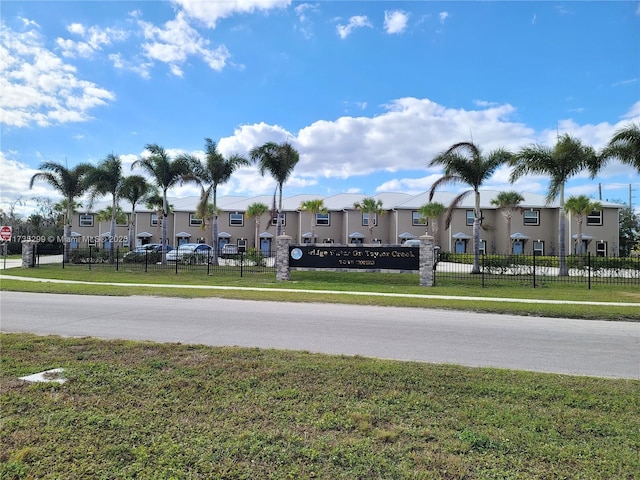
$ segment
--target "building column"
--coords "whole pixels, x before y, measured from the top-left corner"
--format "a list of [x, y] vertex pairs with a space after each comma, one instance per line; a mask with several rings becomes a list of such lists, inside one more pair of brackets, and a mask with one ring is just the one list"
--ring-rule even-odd
[[281, 281], [290, 281], [289, 256], [289, 248], [291, 243], [292, 237], [285, 235], [276, 236], [276, 280]]
[[22, 241], [22, 268], [32, 268], [36, 266], [37, 242], [29, 241]]
[[424, 235], [419, 237], [420, 243], [420, 255], [419, 262], [420, 282], [420, 286], [430, 287], [434, 286], [434, 270], [435, 266], [434, 243], [434, 238], [429, 235]]

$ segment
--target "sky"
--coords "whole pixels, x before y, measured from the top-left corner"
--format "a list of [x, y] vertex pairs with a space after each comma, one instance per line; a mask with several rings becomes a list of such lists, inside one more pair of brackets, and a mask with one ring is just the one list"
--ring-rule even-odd
[[[111, 152], [121, 157], [126, 174], [143, 173], [130, 165], [145, 154], [145, 144], [157, 143], [172, 156], [187, 152], [202, 157], [206, 137], [216, 142], [221, 153], [247, 155], [252, 148], [269, 141], [290, 143], [300, 152], [300, 160], [284, 188], [284, 195], [358, 193], [370, 196], [383, 192], [423, 193], [443, 174], [440, 168], [428, 166], [433, 157], [460, 141], [472, 141], [486, 153], [502, 147], [513, 151], [535, 144], [553, 147], [559, 134], [568, 134], [599, 150], [617, 129], [640, 121], [640, 2], [618, 1], [498, 1], [494, 2], [229, 0], [113, 1], [3, 1], [0, 7], [0, 208], [27, 215], [36, 207], [35, 197], [61, 198], [43, 182], [29, 189], [29, 180], [44, 160], [72, 166], [82, 162], [97, 164]], [[640, 175], [632, 168], [613, 161], [593, 180], [585, 171], [567, 184], [566, 196], [584, 194], [596, 199], [628, 202], [630, 189], [634, 206], [640, 205]], [[252, 166], [240, 169], [218, 189], [218, 195], [254, 196], [273, 193], [275, 182]], [[508, 167], [502, 167], [483, 188], [547, 194], [548, 178], [530, 176], [510, 185]], [[171, 196], [199, 195], [198, 187], [184, 184], [170, 191]]]

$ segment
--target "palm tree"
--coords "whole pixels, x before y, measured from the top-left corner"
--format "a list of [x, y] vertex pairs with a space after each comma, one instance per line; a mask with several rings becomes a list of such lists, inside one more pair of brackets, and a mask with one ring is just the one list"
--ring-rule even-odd
[[[146, 208], [155, 212], [157, 223], [157, 230], [158, 238], [161, 239], [162, 235], [163, 213], [163, 208], [164, 200], [162, 195], [152, 188], [151, 190], [144, 199]], [[173, 205], [168, 205], [167, 214], [172, 212]]]
[[30, 182], [30, 189], [33, 188], [35, 181], [40, 180], [44, 181], [50, 185], [61, 194], [66, 202], [66, 210], [64, 220], [64, 249], [63, 258], [64, 262], [68, 262], [69, 257], [70, 237], [73, 208], [76, 199], [82, 196], [86, 188], [84, 181], [84, 177], [88, 170], [92, 168], [90, 164], [82, 163], [70, 169], [62, 165], [55, 162], [43, 162], [40, 167], [40, 171], [32, 176]]
[[434, 239], [435, 244], [438, 244], [437, 238], [438, 234], [438, 219], [447, 209], [442, 203], [436, 202], [431, 202], [421, 206], [418, 210], [418, 212], [422, 218], [427, 220], [427, 223], [431, 223], [431, 228]]
[[473, 240], [473, 247], [474, 259], [471, 273], [480, 273], [479, 255], [481, 215], [480, 206], [480, 188], [485, 181], [490, 178], [499, 167], [510, 160], [512, 155], [506, 150], [500, 149], [490, 152], [487, 156], [483, 156], [481, 150], [472, 142], [461, 142], [451, 146], [449, 149], [435, 157], [428, 166], [440, 165], [444, 167], [444, 175], [432, 185], [429, 195], [429, 202], [433, 199], [436, 189], [441, 186], [451, 184], [462, 184], [471, 186], [471, 190], [464, 191], [455, 197], [447, 209], [445, 220], [446, 228], [449, 228], [454, 211], [467, 195], [474, 193], [475, 201], [474, 205]]
[[[198, 159], [191, 155], [181, 155], [178, 159], [189, 163], [192, 173], [185, 178], [201, 185], [201, 196], [197, 208], [197, 215], [203, 219], [203, 227], [207, 217], [212, 213], [212, 239], [214, 251], [212, 261], [216, 266], [218, 261], [218, 222], [219, 210], [217, 206], [217, 189], [220, 184], [226, 183], [238, 167], [249, 165], [249, 161], [236, 153], [226, 158], [218, 152], [216, 143], [209, 138], [205, 138], [205, 160], [204, 164]], [[208, 202], [212, 199], [212, 208]]]
[[517, 191], [502, 191], [495, 198], [491, 200], [491, 204], [496, 206], [501, 210], [506, 222], [506, 239], [505, 248], [508, 255], [511, 251], [510, 247], [511, 241], [511, 225], [513, 214], [514, 213], [521, 210], [520, 203], [524, 201], [524, 197]]
[[282, 208], [283, 186], [292, 173], [295, 166], [299, 160], [299, 153], [292, 145], [286, 142], [280, 144], [272, 142], [268, 142], [261, 146], [253, 148], [250, 152], [250, 157], [252, 161], [258, 163], [260, 174], [263, 175], [268, 171], [276, 182], [279, 193], [279, 199], [277, 211], [276, 230], [277, 237], [282, 234]]
[[257, 202], [250, 204], [247, 208], [246, 214], [248, 218], [255, 218], [255, 235], [254, 244], [256, 249], [259, 248], [259, 231], [261, 222], [261, 218], [265, 213], [269, 212], [270, 208], [263, 203]]
[[640, 174], [640, 124], [634, 124], [632, 123], [623, 128], [616, 131], [606, 147], [604, 148], [595, 164], [590, 165], [590, 169], [592, 176], [596, 175], [598, 171], [602, 169], [610, 159], [617, 158], [623, 163], [633, 166]]
[[566, 263], [566, 224], [564, 190], [565, 184], [570, 178], [579, 173], [589, 166], [597, 164], [597, 155], [592, 147], [583, 145], [580, 141], [566, 134], [558, 138], [556, 145], [552, 148], [536, 145], [522, 148], [514, 158], [511, 163], [514, 168], [509, 179], [512, 183], [523, 176], [529, 174], [547, 175], [551, 178], [546, 198], [547, 206], [559, 197], [559, 226], [558, 230], [559, 258], [559, 276], [568, 276], [568, 269]]
[[310, 222], [311, 228], [311, 243], [315, 243], [315, 230], [317, 223], [317, 214], [326, 214], [328, 211], [327, 207], [324, 204], [323, 199], [314, 199], [302, 202], [300, 206], [300, 210], [309, 212], [311, 216]]
[[145, 149], [150, 152], [150, 156], [139, 159], [132, 163], [132, 168], [139, 166], [147, 172], [155, 184], [162, 193], [162, 264], [166, 265], [167, 225], [167, 220], [169, 209], [167, 194], [168, 190], [184, 180], [185, 177], [191, 173], [189, 162], [181, 158], [171, 159], [164, 149], [156, 144], [146, 144]]
[[368, 217], [367, 223], [369, 235], [369, 243], [372, 243], [373, 230], [377, 223], [378, 217], [384, 214], [382, 201], [370, 197], [366, 197], [359, 202], [354, 203], [354, 208], [360, 211]]
[[111, 215], [110, 224], [109, 247], [109, 264], [114, 262], [116, 222], [116, 217], [123, 179], [122, 172], [122, 164], [120, 158], [113, 154], [109, 154], [99, 165], [90, 169], [86, 175], [85, 180], [90, 196], [90, 204], [98, 196], [110, 194], [112, 202], [110, 211]]
[[131, 175], [124, 178], [121, 187], [121, 197], [129, 201], [131, 205], [131, 216], [129, 224], [129, 231], [128, 235], [129, 241], [129, 248], [133, 249], [135, 245], [137, 221], [136, 212], [136, 205], [146, 197], [150, 193], [151, 187], [143, 176], [139, 175]]
[[566, 212], [575, 217], [577, 228], [577, 248], [578, 260], [580, 267], [582, 264], [582, 240], [583, 236], [582, 229], [584, 217], [595, 211], [600, 211], [602, 208], [601, 202], [593, 201], [585, 195], [580, 195], [578, 196], [572, 196], [567, 199], [564, 207]]

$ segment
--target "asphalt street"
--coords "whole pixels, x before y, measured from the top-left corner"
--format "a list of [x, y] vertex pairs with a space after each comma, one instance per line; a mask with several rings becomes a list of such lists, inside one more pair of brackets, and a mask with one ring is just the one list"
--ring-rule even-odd
[[358, 355], [398, 360], [482, 366], [565, 374], [634, 379], [640, 379], [640, 323], [541, 318], [426, 309], [327, 304], [244, 301], [215, 298], [185, 299], [162, 297], [112, 297], [3, 292], [0, 296], [0, 329], [4, 332], [28, 332], [42, 335], [83, 336], [226, 346], [237, 346], [299, 350], [332, 354]]

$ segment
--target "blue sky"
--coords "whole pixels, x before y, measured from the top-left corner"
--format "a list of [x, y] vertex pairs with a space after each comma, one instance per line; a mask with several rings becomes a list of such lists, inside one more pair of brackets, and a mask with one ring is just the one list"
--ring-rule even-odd
[[[455, 142], [472, 140], [486, 151], [502, 147], [513, 150], [534, 143], [552, 146], [558, 133], [568, 133], [597, 148], [604, 146], [614, 131], [640, 119], [640, 2], [484, 2], [235, 0], [226, 2], [195, 0], [151, 1], [2, 1], [0, 44], [1, 208], [7, 211], [12, 201], [19, 212], [29, 213], [37, 195], [59, 199], [43, 184], [28, 190], [28, 181], [42, 161], [97, 163], [109, 153], [119, 154], [127, 167], [144, 152], [144, 144], [157, 143], [173, 154], [185, 152], [201, 155], [205, 136], [215, 140], [224, 154], [243, 153], [267, 141], [290, 141], [302, 156], [285, 189], [285, 195], [356, 192], [368, 195], [390, 191], [425, 192], [442, 171], [428, 167], [429, 160]], [[584, 174], [571, 180], [566, 195], [585, 194], [597, 199], [599, 184], [603, 199], [627, 201], [631, 184], [634, 204], [640, 203], [640, 175], [629, 167], [612, 162], [594, 181]], [[273, 192], [273, 181], [252, 167], [239, 170], [218, 194], [252, 196]], [[508, 183], [509, 170], [503, 167], [485, 186], [546, 194], [547, 179], [527, 176], [514, 186]], [[182, 186], [171, 191], [172, 196], [197, 195], [195, 186]]]

